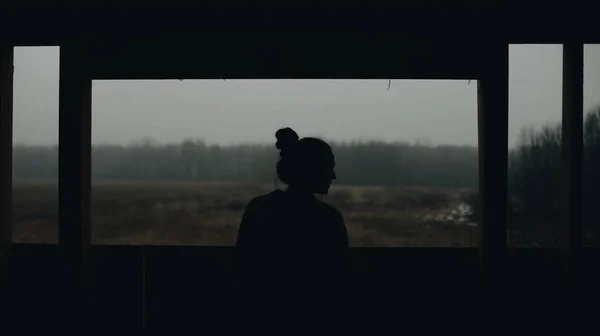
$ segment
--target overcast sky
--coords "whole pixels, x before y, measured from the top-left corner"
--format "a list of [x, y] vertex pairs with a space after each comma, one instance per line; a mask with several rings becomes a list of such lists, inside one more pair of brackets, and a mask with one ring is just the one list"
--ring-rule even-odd
[[[186, 137], [200, 138], [212, 143], [273, 142], [275, 130], [283, 126], [293, 127], [302, 136], [315, 135], [337, 140], [370, 139], [411, 141], [430, 141], [434, 144], [476, 144], [476, 82], [462, 81], [394, 80], [388, 92], [388, 82], [380, 80], [341, 81], [315, 80], [205, 81], [188, 80], [184, 81], [95, 81], [93, 85], [93, 143], [98, 144], [127, 144], [145, 137], [151, 137], [161, 142], [177, 142]], [[562, 67], [562, 47], [558, 45], [516, 45], [510, 47], [510, 144], [514, 144], [522, 127], [526, 125], [538, 126], [560, 120]], [[14, 142], [30, 144], [56, 144], [58, 137], [58, 47], [15, 47]], [[600, 105], [600, 45], [585, 48], [585, 108]]]

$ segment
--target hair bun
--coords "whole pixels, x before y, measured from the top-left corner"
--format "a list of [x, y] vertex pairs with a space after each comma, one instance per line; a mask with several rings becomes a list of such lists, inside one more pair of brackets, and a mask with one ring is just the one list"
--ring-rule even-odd
[[281, 129], [277, 131], [275, 135], [277, 140], [276, 144], [276, 148], [282, 151], [289, 147], [299, 140], [299, 137], [297, 133], [292, 129], [288, 127]]

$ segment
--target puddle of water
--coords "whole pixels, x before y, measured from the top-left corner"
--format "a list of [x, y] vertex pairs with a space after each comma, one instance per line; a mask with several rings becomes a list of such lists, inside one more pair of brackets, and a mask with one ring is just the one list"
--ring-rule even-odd
[[424, 222], [430, 224], [442, 224], [465, 225], [476, 228], [477, 224], [470, 221], [470, 218], [472, 214], [472, 210], [471, 206], [465, 203], [460, 203], [453, 208], [449, 208], [433, 214], [429, 214], [424, 217]]

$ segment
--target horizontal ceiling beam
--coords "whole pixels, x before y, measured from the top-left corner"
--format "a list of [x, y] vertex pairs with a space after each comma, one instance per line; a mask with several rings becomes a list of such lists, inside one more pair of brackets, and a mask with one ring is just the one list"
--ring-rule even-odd
[[596, 19], [593, 10], [582, 8], [571, 10], [567, 7], [544, 6], [543, 10], [535, 6], [512, 6], [504, 1], [477, 6], [462, 4], [438, 6], [405, 6], [386, 8], [375, 8], [371, 7], [294, 9], [286, 8], [206, 8], [116, 7], [84, 8], [54, 7], [8, 9], [0, 11], [0, 38], [17, 46], [32, 45], [57, 45], [83, 39], [98, 41], [123, 37], [140, 38], [169, 34], [173, 37], [177, 35], [184, 35], [190, 38], [202, 31], [217, 29], [321, 29], [356, 29], [368, 31], [384, 31], [410, 35], [416, 38], [441, 38], [459, 41], [483, 39], [506, 43], [562, 43], [576, 40], [581, 43], [600, 43], [600, 37], [595, 26]]
[[487, 49], [486, 44], [462, 43], [440, 40], [433, 41], [382, 33], [376, 34], [355, 30], [320, 31], [316, 30], [305, 31], [289, 29], [276, 31], [268, 30], [225, 30], [197, 35], [193, 41], [181, 36], [171, 38], [164, 36], [151, 38], [79, 44], [80, 48], [85, 48], [90, 77], [95, 79], [320, 79], [475, 79], [485, 65]]

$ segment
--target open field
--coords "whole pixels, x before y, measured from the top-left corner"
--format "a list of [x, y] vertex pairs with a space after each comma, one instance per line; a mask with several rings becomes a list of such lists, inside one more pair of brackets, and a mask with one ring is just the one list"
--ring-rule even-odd
[[[272, 190], [274, 186], [250, 184], [171, 182], [152, 182], [106, 181], [93, 184], [92, 205], [93, 244], [162, 244], [230, 246], [235, 243], [238, 226], [246, 203], [253, 197]], [[476, 245], [478, 235], [476, 226], [469, 222], [469, 207], [462, 202], [469, 191], [443, 188], [369, 187], [335, 186], [323, 201], [334, 205], [344, 214], [349, 231], [351, 245], [368, 247], [379, 246], [467, 247]], [[14, 182], [13, 214], [14, 222], [13, 242], [56, 243], [58, 234], [58, 189], [56, 183], [42, 182]]]

